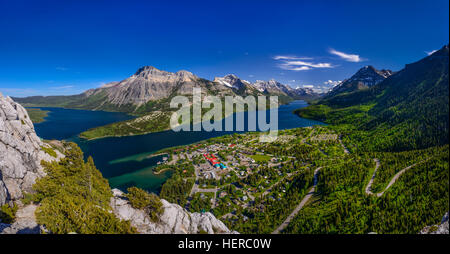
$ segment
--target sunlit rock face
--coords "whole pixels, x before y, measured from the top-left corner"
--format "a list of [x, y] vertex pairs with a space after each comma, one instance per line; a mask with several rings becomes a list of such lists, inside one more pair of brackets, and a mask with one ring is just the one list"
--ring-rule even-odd
[[39, 137], [35, 133], [34, 127], [26, 111], [20, 104], [16, 103], [9, 97], [5, 97], [0, 94], [0, 205], [23, 198], [23, 192], [30, 192], [32, 186], [37, 178], [44, 175], [40, 161], [45, 160], [49, 161], [55, 159], [43, 151], [41, 148], [43, 144]]
[[151, 221], [150, 217], [142, 210], [136, 209], [131, 206], [121, 191], [117, 189], [113, 189], [114, 196], [111, 199], [111, 206], [115, 215], [122, 220], [127, 220], [131, 222], [131, 225], [137, 229], [139, 233], [146, 234], [197, 234], [203, 232], [210, 234], [225, 234], [238, 233], [228, 229], [223, 223], [210, 213], [189, 213], [179, 205], [170, 203], [163, 199], [161, 200], [163, 205], [164, 213], [160, 216], [158, 221], [156, 222]]

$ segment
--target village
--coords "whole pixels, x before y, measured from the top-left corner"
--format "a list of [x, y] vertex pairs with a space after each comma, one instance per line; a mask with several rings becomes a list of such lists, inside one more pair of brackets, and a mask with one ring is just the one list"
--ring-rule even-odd
[[[175, 148], [168, 151], [162, 164], [170, 165], [178, 170], [186, 183], [192, 180], [184, 205], [189, 210], [195, 212], [203, 212], [212, 211], [221, 218], [236, 220], [248, 220], [247, 216], [241, 211], [249, 211], [256, 212], [264, 210], [265, 202], [282, 200], [291, 186], [292, 178], [312, 169], [310, 159], [314, 156], [326, 156], [327, 147], [336, 146], [342, 150], [336, 135], [329, 133], [314, 133], [313, 129], [303, 128], [299, 134], [292, 131], [282, 132], [275, 143], [259, 143], [257, 134], [239, 134], [211, 139], [205, 142]], [[278, 151], [300, 145], [305, 151], [303, 155], [292, 156], [284, 155]], [[305, 155], [305, 159], [298, 159]], [[192, 170], [188, 170], [188, 165]]]

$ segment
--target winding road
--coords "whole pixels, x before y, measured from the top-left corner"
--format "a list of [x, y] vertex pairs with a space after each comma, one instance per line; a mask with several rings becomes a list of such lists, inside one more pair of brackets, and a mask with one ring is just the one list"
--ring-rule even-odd
[[423, 161], [413, 164], [401, 170], [397, 173], [394, 176], [384, 190], [378, 193], [374, 193], [371, 191], [371, 187], [373, 183], [373, 181], [376, 175], [376, 173], [380, 165], [380, 163], [378, 159], [376, 157], [374, 160], [376, 163], [375, 169], [371, 179], [370, 180], [365, 190], [366, 194], [371, 195], [376, 195], [377, 197], [381, 197], [384, 193], [385, 192], [398, 180], [401, 175], [411, 168], [422, 162], [424, 162]]
[[367, 185], [365, 189], [366, 194], [370, 195], [374, 195], [373, 194], [371, 191], [371, 187], [375, 178], [376, 174], [377, 171], [380, 166], [380, 164], [379, 159], [375, 158], [374, 160], [376, 164], [373, 174]]
[[319, 170], [323, 167], [318, 167], [314, 172], [314, 182], [313, 186], [310, 190], [305, 196], [300, 203], [286, 219], [276, 230], [271, 233], [274, 234], [280, 234], [289, 224], [292, 220], [298, 213], [309, 200], [313, 195], [315, 193], [315, 189], [317, 184], [317, 177]]

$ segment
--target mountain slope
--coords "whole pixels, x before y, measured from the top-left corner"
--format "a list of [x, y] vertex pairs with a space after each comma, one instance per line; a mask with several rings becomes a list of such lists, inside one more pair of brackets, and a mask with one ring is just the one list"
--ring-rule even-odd
[[312, 118], [336, 124], [349, 124], [359, 131], [365, 131], [366, 138], [360, 137], [362, 144], [370, 145], [377, 149], [386, 150], [402, 150], [424, 148], [437, 145], [448, 144], [449, 120], [449, 79], [448, 74], [449, 50], [448, 45], [433, 54], [419, 61], [405, 66], [405, 68], [368, 89], [341, 94], [327, 96], [316, 104], [297, 111], [299, 115], [303, 117]]

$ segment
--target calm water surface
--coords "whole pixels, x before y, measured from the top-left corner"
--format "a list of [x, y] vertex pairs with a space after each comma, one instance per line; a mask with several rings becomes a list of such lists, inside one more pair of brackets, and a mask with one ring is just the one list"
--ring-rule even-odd
[[[90, 111], [53, 108], [41, 108], [51, 112], [45, 122], [34, 125], [38, 136], [45, 139], [63, 139], [76, 142], [87, 156], [92, 156], [98, 169], [102, 172], [103, 176], [109, 179], [110, 185], [114, 188], [119, 188], [123, 190], [131, 186], [137, 186], [153, 192], [159, 193], [161, 187], [167, 178], [171, 176], [171, 172], [167, 171], [159, 175], [153, 174], [152, 169], [162, 157], [147, 158], [150, 154], [161, 149], [174, 146], [189, 144], [213, 137], [234, 133], [235, 132], [208, 132], [204, 131], [194, 132], [179, 132], [167, 131], [137, 136], [110, 138], [99, 139], [90, 141], [83, 140], [77, 137], [78, 134], [90, 128], [107, 124], [113, 122], [131, 119], [127, 114], [98, 111]], [[278, 126], [279, 130], [323, 124], [319, 122], [301, 118], [291, 112], [296, 109], [308, 106], [305, 101], [295, 101], [287, 105], [280, 106], [278, 113]], [[247, 113], [236, 113], [242, 114], [246, 117]]]

